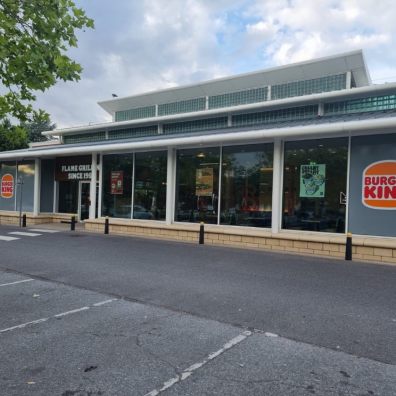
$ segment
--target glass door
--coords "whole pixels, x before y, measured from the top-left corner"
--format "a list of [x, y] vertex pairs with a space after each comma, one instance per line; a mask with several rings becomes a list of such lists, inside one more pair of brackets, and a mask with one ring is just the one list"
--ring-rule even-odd
[[78, 212], [79, 216], [79, 220], [81, 221], [89, 218], [89, 212], [91, 200], [90, 197], [90, 182], [86, 182], [82, 181], [80, 182], [79, 191], [79, 208]]

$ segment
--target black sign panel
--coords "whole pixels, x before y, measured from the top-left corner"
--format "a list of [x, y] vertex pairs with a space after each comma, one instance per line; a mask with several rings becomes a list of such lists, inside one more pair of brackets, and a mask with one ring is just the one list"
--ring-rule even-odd
[[78, 157], [57, 158], [55, 168], [55, 181], [61, 181], [83, 180], [90, 181], [91, 179], [91, 156], [81, 156]]

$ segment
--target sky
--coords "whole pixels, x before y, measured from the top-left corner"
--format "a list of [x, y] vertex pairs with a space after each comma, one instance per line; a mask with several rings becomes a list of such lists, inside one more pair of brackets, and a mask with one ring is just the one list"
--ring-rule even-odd
[[82, 65], [83, 73], [79, 82], [60, 82], [50, 89], [38, 95], [37, 106], [46, 110], [59, 128], [110, 121], [110, 116], [96, 103], [101, 100], [111, 99], [113, 93], [121, 97], [241, 73], [253, 71], [358, 49], [363, 49], [373, 83], [396, 82], [396, 6], [393, 0], [161, 0], [76, 0], [76, 4], [85, 10], [88, 16], [95, 20], [95, 30], [77, 31], [78, 47], [70, 50], [67, 54]]

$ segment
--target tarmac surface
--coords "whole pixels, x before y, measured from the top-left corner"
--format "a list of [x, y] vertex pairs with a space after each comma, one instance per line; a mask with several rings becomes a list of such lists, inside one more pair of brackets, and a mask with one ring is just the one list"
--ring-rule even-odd
[[396, 395], [396, 267], [336, 260], [136, 238], [61, 231], [51, 233], [43, 227], [24, 228], [25, 235], [15, 234], [20, 228], [0, 226], [0, 391], [3, 395], [158, 395]]

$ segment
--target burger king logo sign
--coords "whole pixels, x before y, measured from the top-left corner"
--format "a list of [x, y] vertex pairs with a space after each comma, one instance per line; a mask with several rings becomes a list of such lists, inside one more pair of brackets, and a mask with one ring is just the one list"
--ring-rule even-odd
[[1, 197], [4, 198], [13, 198], [14, 194], [14, 178], [12, 174], [4, 174], [1, 179]]
[[366, 167], [363, 173], [362, 194], [362, 201], [365, 206], [373, 209], [392, 210], [396, 210], [396, 161], [390, 160], [386, 161], [381, 161], [373, 163]]

